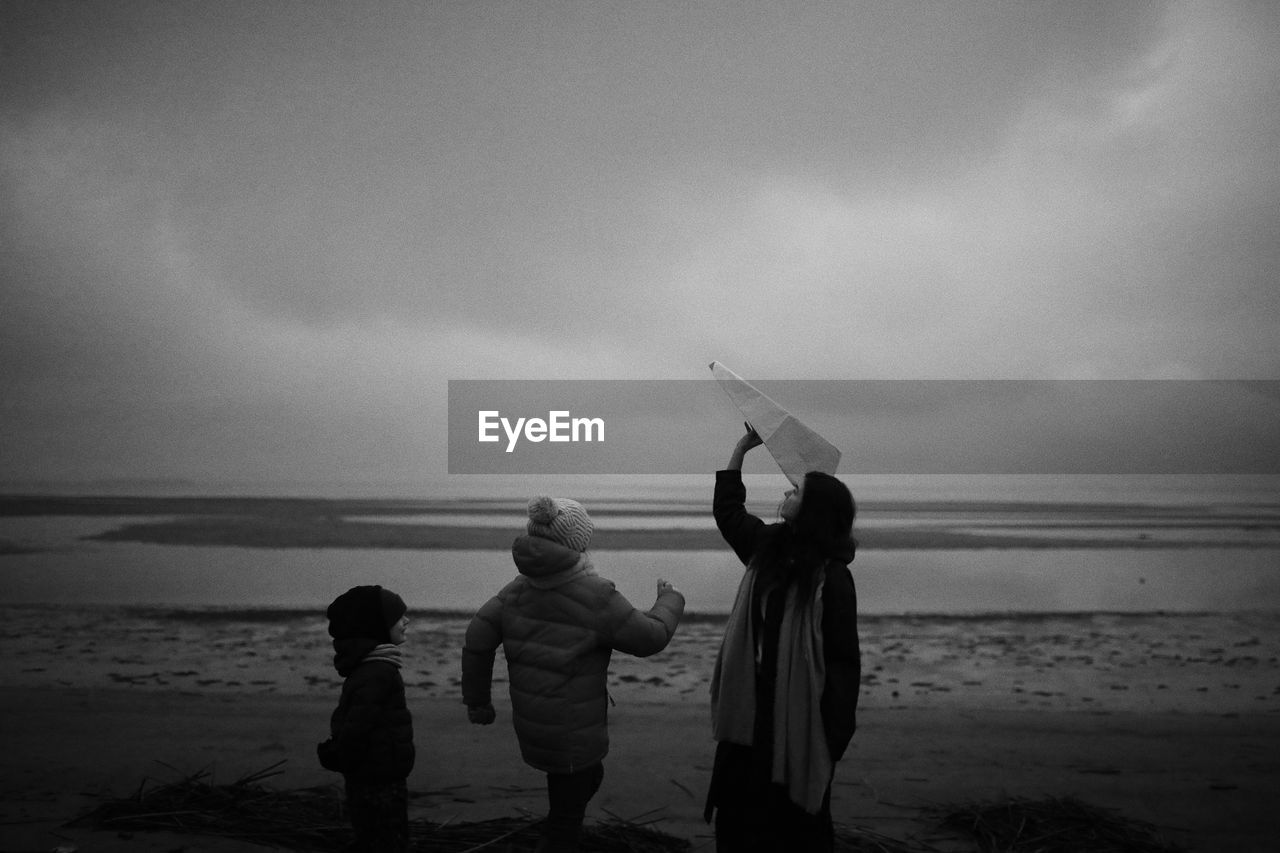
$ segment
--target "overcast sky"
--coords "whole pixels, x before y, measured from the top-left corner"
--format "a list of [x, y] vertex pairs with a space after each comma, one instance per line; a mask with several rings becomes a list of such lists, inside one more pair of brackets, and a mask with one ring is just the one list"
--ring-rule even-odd
[[[446, 380], [490, 378], [705, 378], [713, 358], [749, 378], [1280, 378], [1280, 5], [1273, 2], [444, 2], [9, 2], [0, 5], [0, 404], [3, 417], [0, 481], [105, 477], [418, 482], [444, 473]], [[725, 409], [728, 442], [738, 426]]]

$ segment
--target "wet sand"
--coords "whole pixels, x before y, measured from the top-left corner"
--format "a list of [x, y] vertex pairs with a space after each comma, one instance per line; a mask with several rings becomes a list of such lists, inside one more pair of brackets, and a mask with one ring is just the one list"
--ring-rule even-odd
[[[1273, 850], [1280, 823], [1272, 803], [1280, 761], [1280, 615], [1164, 615], [1104, 614], [1085, 616], [879, 617], [861, 620], [865, 676], [858, 734], [836, 777], [834, 811], [837, 821], [899, 837], [927, 837], [934, 824], [927, 806], [1006, 797], [1073, 796], [1159, 826], [1167, 839], [1195, 851]], [[82, 850], [239, 851], [252, 845], [164, 833], [138, 833], [130, 837], [62, 824], [108, 798], [129, 795], [145, 777], [167, 782], [209, 767], [223, 783], [284, 760], [284, 773], [270, 782], [286, 789], [335, 781], [312, 758], [338, 690], [322, 618], [289, 611], [173, 611], [29, 606], [0, 608], [0, 652], [11, 668], [0, 696], [0, 850], [48, 850], [68, 843]], [[667, 651], [642, 661], [615, 654], [610, 680], [612, 752], [591, 816], [660, 814], [659, 827], [710, 851], [711, 835], [699, 817], [713, 750], [707, 716], [707, 683], [723, 621], [711, 618], [686, 622]], [[502, 686], [498, 684], [498, 725], [468, 726], [456, 689], [465, 616], [413, 613], [405, 671], [421, 757], [410, 781], [416, 818], [465, 821], [543, 811], [542, 777], [520, 763]]]

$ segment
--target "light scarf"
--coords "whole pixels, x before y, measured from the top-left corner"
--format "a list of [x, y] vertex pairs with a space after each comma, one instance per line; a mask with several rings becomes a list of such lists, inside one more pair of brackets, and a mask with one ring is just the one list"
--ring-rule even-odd
[[[825, 573], [820, 572], [812, 600], [802, 607], [794, 583], [787, 591], [779, 639], [775, 692], [772, 755], [772, 782], [786, 786], [790, 800], [810, 814], [818, 813], [834, 772], [821, 715], [821, 699], [825, 684], [822, 634], [822, 590]], [[714, 740], [752, 746], [755, 718], [756, 641], [750, 611], [758, 575], [754, 566], [748, 566], [738, 589], [713, 674], [711, 689]]]
[[375, 646], [362, 660], [362, 662], [379, 661], [386, 662], [391, 664], [398, 668], [402, 667], [402, 650], [397, 644], [385, 643]]

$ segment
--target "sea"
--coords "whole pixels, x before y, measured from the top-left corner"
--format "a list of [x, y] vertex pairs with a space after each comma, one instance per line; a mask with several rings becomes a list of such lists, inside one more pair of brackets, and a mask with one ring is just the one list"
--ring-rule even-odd
[[[1137, 613], [1280, 612], [1280, 478], [1273, 476], [952, 476], [925, 477], [845, 477], [860, 505], [857, 526], [983, 534], [993, 547], [862, 548], [851, 566], [863, 614]], [[354, 548], [267, 548], [100, 541], [90, 537], [141, 520], [134, 516], [25, 515], [0, 515], [0, 604], [317, 610], [353, 584], [376, 583], [397, 590], [415, 610], [469, 613], [516, 575], [509, 552], [501, 550]], [[424, 512], [365, 519], [411, 524], [491, 526], [522, 533], [521, 507], [530, 494], [548, 493], [577, 498], [593, 513], [598, 529], [715, 528], [710, 513], [711, 478], [564, 478], [521, 481], [470, 476], [431, 484], [220, 484], [112, 482], [36, 488], [23, 484], [0, 487], [1, 495], [74, 494], [105, 496], [255, 496], [383, 499], [423, 505]], [[595, 568], [636, 605], [650, 604], [658, 579], [667, 579], [685, 594], [690, 612], [721, 616], [730, 608], [743, 568], [727, 547], [719, 550], [635, 550], [591, 552]], [[748, 475], [749, 508], [770, 520], [786, 483], [778, 477]], [[1001, 546], [1001, 536], [1044, 535], [1052, 544]]]

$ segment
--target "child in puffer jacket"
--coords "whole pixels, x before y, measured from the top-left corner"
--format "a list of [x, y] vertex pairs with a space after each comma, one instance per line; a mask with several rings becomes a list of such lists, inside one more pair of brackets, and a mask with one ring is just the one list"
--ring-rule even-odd
[[607, 672], [613, 649], [643, 658], [666, 648], [684, 611], [685, 599], [668, 581], [657, 580], [657, 602], [646, 612], [635, 609], [610, 581], [597, 575], [586, 552], [594, 527], [583, 506], [572, 500], [538, 496], [529, 503], [527, 534], [516, 539], [511, 549], [519, 575], [478, 611], [467, 629], [462, 661], [462, 696], [472, 723], [487, 725], [495, 720], [490, 691], [496, 650], [501, 644], [507, 663], [514, 726], [524, 762], [547, 775], [549, 810], [538, 851], [576, 851], [587, 804], [601, 784], [607, 745]]
[[407, 778], [415, 762], [412, 722], [406, 703], [400, 656], [408, 622], [406, 605], [399, 595], [376, 585], [354, 587], [336, 598], [328, 608], [329, 629], [335, 651], [333, 664], [344, 680], [339, 703], [330, 719], [330, 738], [316, 747], [322, 767], [343, 773], [348, 813], [355, 833], [351, 853], [407, 853], [409, 845]]

